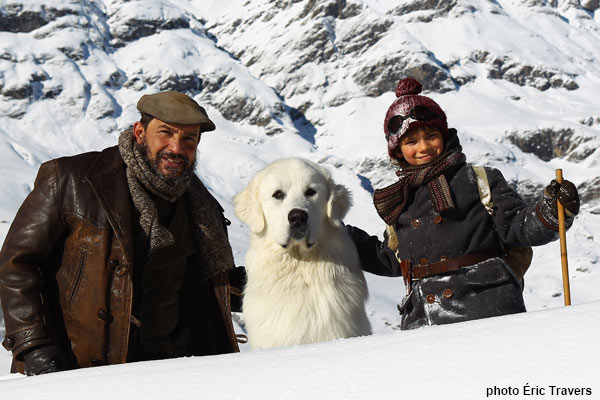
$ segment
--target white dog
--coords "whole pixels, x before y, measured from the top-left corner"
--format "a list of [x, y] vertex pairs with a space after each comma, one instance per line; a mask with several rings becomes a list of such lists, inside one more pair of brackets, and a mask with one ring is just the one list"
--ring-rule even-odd
[[233, 198], [235, 211], [240, 220], [250, 226], [251, 238], [245, 261], [248, 280], [244, 291], [243, 314], [250, 344], [254, 349], [309, 343], [371, 334], [371, 330], [365, 309], [365, 302], [368, 296], [366, 282], [360, 266], [357, 251], [341, 222], [351, 205], [350, 194], [344, 186], [335, 184], [323, 168], [307, 160], [295, 158], [277, 160], [257, 173], [244, 190]]

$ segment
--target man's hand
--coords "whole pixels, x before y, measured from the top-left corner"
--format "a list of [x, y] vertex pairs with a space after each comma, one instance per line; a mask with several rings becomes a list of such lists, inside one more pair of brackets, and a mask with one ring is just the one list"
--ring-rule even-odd
[[231, 304], [231, 308], [233, 312], [241, 312], [243, 303], [243, 291], [247, 281], [247, 277], [245, 267], [242, 266], [229, 270], [230, 289], [231, 297], [230, 295]]
[[559, 200], [564, 207], [567, 215], [574, 216], [579, 213], [580, 203], [578, 192], [575, 186], [572, 182], [565, 180], [560, 184], [556, 180], [552, 180], [550, 184], [545, 189], [544, 194], [546, 203], [550, 206], [552, 211], [555, 216], [558, 216], [557, 205], [556, 201]]
[[42, 346], [29, 351], [23, 357], [25, 373], [29, 376], [51, 373], [52, 372], [57, 372], [61, 370], [61, 366], [62, 350], [57, 346]]

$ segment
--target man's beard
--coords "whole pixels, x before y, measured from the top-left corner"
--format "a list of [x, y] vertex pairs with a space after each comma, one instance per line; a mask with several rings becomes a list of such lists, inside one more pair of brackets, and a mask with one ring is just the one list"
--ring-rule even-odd
[[[165, 151], [158, 152], [154, 160], [150, 159], [147, 143], [145, 141], [140, 144], [134, 141], [134, 146], [136, 146], [142, 156], [145, 163], [157, 177], [168, 185], [174, 187], [187, 181], [194, 175], [197, 163], [197, 156], [192, 163], [182, 154], [177, 154]], [[184, 168], [183, 173], [179, 176], [170, 177], [162, 174], [159, 169], [160, 160], [165, 156], [174, 159], [181, 159], [184, 163]], [[174, 169], [168, 168], [171, 172]]]

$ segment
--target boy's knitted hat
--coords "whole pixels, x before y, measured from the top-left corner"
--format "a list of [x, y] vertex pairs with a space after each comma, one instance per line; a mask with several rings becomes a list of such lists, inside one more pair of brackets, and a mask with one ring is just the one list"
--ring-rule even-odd
[[395, 153], [400, 144], [400, 138], [411, 129], [420, 126], [430, 126], [438, 129], [445, 139], [448, 134], [448, 128], [445, 113], [437, 103], [428, 97], [420, 95], [422, 87], [421, 83], [412, 78], [407, 78], [399, 81], [395, 93], [397, 98], [389, 108], [386, 114], [384, 124], [384, 130], [388, 146], [388, 153], [392, 158], [396, 158]]

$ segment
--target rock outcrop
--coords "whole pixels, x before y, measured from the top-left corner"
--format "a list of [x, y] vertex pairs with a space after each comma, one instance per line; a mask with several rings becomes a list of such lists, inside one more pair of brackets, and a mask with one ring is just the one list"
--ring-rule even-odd
[[563, 158], [569, 161], [580, 162], [584, 160], [596, 151], [598, 147], [598, 138], [593, 136], [586, 136], [576, 133], [573, 129], [569, 128], [562, 129], [558, 128], [549, 128], [532, 131], [516, 132], [510, 132], [507, 136], [509, 141], [525, 152], [534, 154], [543, 161], [549, 161], [555, 158]]

